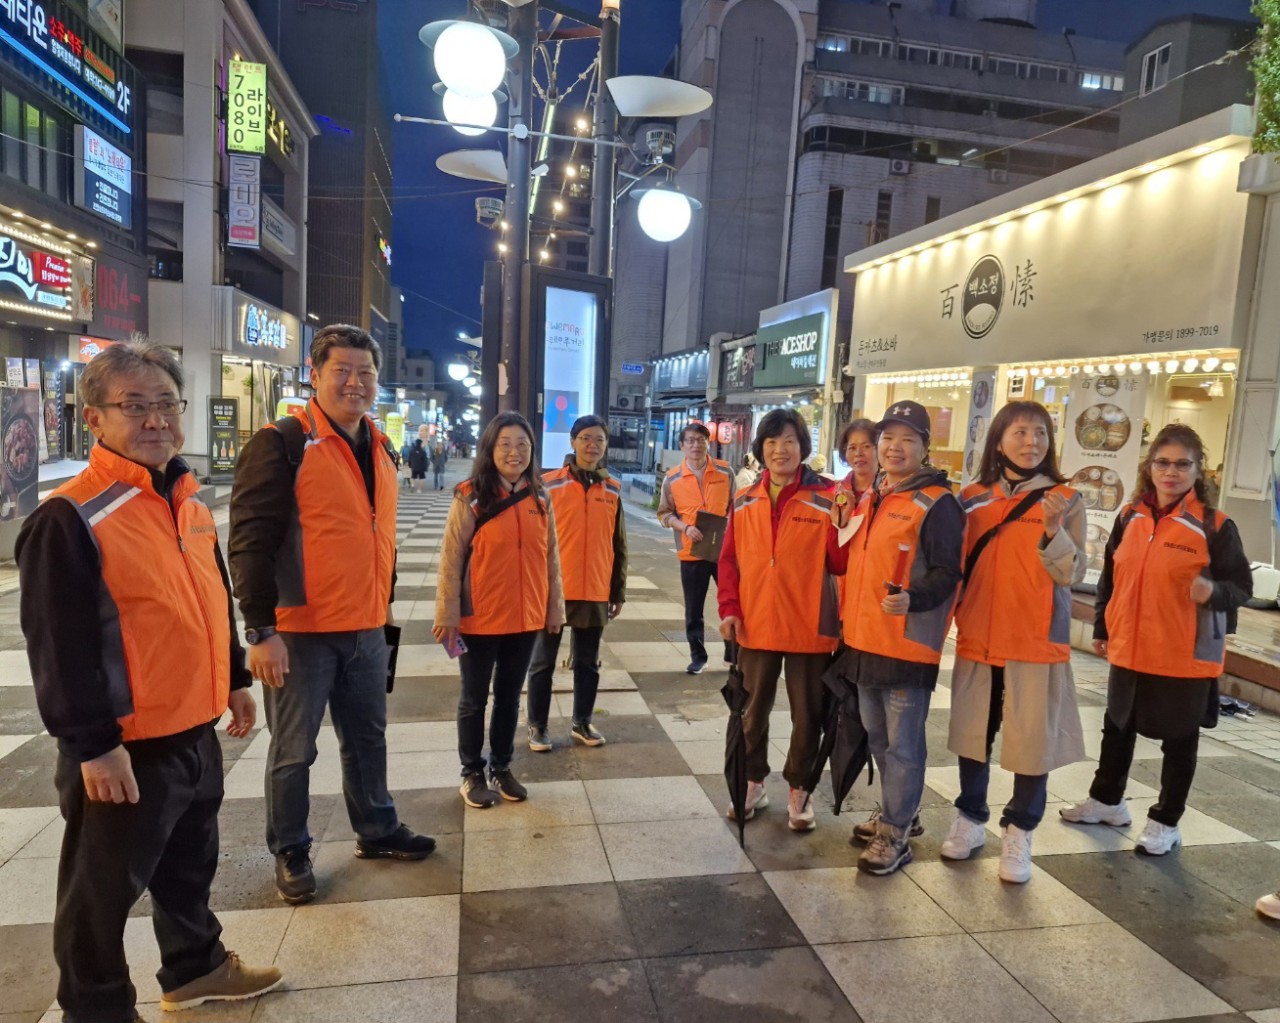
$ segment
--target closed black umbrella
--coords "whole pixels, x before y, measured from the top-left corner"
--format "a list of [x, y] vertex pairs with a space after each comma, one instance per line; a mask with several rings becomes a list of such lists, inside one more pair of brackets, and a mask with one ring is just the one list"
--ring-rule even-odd
[[874, 778], [874, 767], [870, 757], [868, 736], [860, 720], [857, 686], [852, 679], [855, 653], [847, 648], [822, 676], [826, 691], [823, 734], [818, 753], [807, 779], [807, 791], [814, 792], [821, 780], [824, 767], [830, 761], [834, 813], [839, 815], [842, 804], [864, 766], [868, 766], [868, 781]]
[[721, 692], [729, 711], [728, 727], [726, 731], [725, 766], [724, 771], [737, 828], [740, 847], [744, 846], [745, 808], [748, 784], [746, 757], [746, 743], [743, 725], [743, 713], [749, 697], [745, 689], [743, 675], [736, 662], [735, 657]]

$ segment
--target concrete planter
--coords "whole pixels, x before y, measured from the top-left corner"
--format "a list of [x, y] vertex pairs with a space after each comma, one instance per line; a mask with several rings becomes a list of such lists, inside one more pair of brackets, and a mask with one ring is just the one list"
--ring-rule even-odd
[[1267, 153], [1250, 155], [1241, 163], [1237, 191], [1261, 195], [1269, 195], [1280, 191], [1280, 154]]

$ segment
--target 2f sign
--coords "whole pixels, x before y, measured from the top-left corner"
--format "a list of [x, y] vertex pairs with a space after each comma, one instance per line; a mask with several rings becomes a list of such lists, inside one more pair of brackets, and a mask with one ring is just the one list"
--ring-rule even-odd
[[232, 61], [229, 67], [228, 88], [227, 151], [261, 154], [265, 152], [267, 125], [267, 65], [242, 61]]

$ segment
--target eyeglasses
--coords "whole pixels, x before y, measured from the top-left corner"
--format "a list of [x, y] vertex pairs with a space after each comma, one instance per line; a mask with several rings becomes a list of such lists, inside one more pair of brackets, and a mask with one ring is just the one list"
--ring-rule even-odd
[[152, 411], [157, 411], [164, 417], [169, 418], [178, 416], [185, 412], [189, 402], [184, 399], [170, 399], [154, 402], [129, 401], [101, 403], [93, 407], [104, 408], [118, 408], [125, 417], [136, 418], [144, 418]]
[[1195, 464], [1194, 460], [1186, 459], [1172, 460], [1160, 458], [1152, 461], [1151, 466], [1157, 470], [1164, 472], [1171, 470], [1175, 470], [1181, 473], [1185, 473], [1194, 468]]
[[506, 442], [496, 444], [496, 450], [506, 454], [514, 451], [520, 454], [528, 454], [531, 450], [531, 445], [526, 442], [520, 442], [513, 445]]

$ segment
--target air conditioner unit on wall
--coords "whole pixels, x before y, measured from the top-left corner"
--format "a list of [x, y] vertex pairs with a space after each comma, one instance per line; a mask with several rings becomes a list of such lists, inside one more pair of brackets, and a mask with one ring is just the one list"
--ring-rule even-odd
[[617, 398], [617, 407], [620, 409], [632, 409], [635, 398], [631, 395], [619, 395]]
[[990, 183], [999, 184], [1008, 184], [1008, 170], [1001, 168], [991, 168], [988, 172], [988, 178]]
[[894, 175], [908, 175], [911, 170], [911, 161], [907, 159], [899, 159], [890, 159], [890, 173]]

